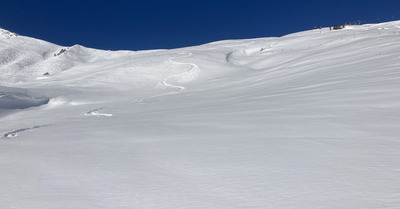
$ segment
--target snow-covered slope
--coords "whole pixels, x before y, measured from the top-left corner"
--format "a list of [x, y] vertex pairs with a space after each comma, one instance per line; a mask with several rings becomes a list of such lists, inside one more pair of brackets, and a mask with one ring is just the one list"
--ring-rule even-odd
[[342, 30], [323, 29], [301, 32], [278, 38], [221, 41], [200, 46], [170, 50], [134, 51], [101, 51], [78, 46], [64, 47], [1, 30], [0, 41], [0, 207], [6, 208], [271, 208], [400, 208], [400, 21], [373, 25], [349, 26]]

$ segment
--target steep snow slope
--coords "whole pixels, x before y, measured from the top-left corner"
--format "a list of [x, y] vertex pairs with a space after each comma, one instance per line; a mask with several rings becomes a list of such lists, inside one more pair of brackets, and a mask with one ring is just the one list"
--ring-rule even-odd
[[[63, 47], [22, 36], [1, 35], [0, 114], [0, 205], [5, 208], [335, 208], [400, 208], [400, 138], [400, 70], [400, 21], [373, 25], [349, 26], [345, 30], [332, 31], [325, 29], [301, 32], [278, 38], [267, 38], [216, 42], [200, 46], [169, 50], [141, 51], [100, 51], [79, 46]], [[63, 48], [68, 50], [57, 55]]]

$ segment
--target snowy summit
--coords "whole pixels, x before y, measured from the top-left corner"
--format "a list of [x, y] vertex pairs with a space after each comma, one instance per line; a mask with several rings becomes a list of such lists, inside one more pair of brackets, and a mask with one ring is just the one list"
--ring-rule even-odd
[[291, 34], [284, 37], [220, 41], [199, 46], [169, 50], [131, 51], [102, 51], [78, 45], [66, 47], [0, 30], [0, 207], [41, 209], [100, 208], [248, 208], [295, 209], [370, 208], [400, 208], [400, 20], [381, 24], [349, 26], [339, 30], [324, 28]]

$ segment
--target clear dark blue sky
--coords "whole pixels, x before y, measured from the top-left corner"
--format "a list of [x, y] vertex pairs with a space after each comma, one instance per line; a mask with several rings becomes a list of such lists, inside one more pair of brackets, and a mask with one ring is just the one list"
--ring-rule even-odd
[[110, 1], [100, 0], [93, 1], [87, 0], [0, 0], [0, 27], [20, 34], [45, 40], [61, 45], [67, 46], [78, 44], [93, 48], [117, 50], [122, 49], [134, 50], [175, 48], [202, 44], [220, 40], [253, 38], [279, 36], [310, 29], [314, 26], [327, 26], [335, 24], [342, 24], [347, 21], [355, 21], [360, 20], [366, 23], [373, 23], [400, 19], [400, 0], [333, 0], [329, 1], [317, 0], [304, 1], [298, 0], [278, 0], [274, 1], [262, 0], [138, 0], [114, 0]]

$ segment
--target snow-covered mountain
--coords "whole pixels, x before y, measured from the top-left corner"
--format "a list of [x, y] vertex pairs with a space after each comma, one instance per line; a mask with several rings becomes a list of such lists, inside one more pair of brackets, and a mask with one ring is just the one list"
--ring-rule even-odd
[[30, 208], [34, 209], [75, 208], [296, 208], [400, 208], [400, 21], [372, 25], [350, 26], [340, 30], [319, 29], [292, 34], [283, 37], [222, 41], [199, 46], [168, 50], [134, 51], [105, 51], [92, 49], [77, 45], [67, 48], [0, 29], [0, 208]]

